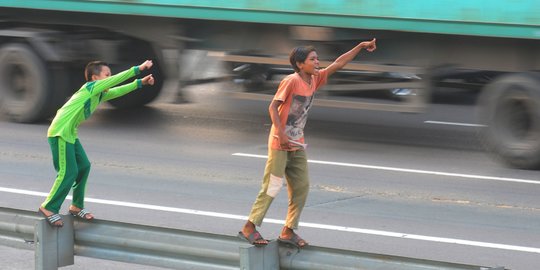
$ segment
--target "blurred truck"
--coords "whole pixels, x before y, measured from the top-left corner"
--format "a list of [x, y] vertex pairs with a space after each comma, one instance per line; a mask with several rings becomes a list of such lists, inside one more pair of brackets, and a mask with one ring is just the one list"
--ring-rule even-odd
[[[454, 87], [479, 91], [479, 122], [482, 126], [482, 140], [493, 155], [512, 167], [531, 169], [540, 168], [540, 40], [540, 3], [535, 0], [494, 0], [489, 2], [476, 0], [333, 0], [277, 0], [271, 1], [175, 0], [0, 0], [0, 111], [10, 119], [19, 122], [34, 122], [48, 118], [82, 82], [82, 69], [89, 60], [101, 59], [110, 63], [114, 70], [137, 64], [148, 58], [155, 59], [156, 68], [152, 71], [158, 79], [153, 91], [137, 91], [111, 103], [120, 108], [141, 106], [154, 100], [160, 93], [166, 74], [181, 78], [182, 66], [167, 65], [162, 52], [174, 50], [180, 55], [187, 49], [211, 51], [229, 64], [238, 81], [245, 85], [246, 91], [233, 94], [250, 97], [263, 96], [265, 83], [292, 71], [288, 66], [287, 54], [292, 47], [301, 44], [314, 44], [322, 57], [329, 60], [351, 48], [356, 42], [377, 37], [380, 49], [374, 54], [363, 54], [361, 63], [351, 63], [327, 85], [318, 103], [329, 106], [402, 112], [421, 112], [430, 102], [432, 89], [436, 87]], [[382, 90], [400, 99], [365, 99], [363, 93], [374, 90]]]

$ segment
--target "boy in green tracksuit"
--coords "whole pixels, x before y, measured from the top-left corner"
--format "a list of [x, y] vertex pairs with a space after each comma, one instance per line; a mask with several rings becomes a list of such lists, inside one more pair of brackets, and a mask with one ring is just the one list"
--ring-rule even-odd
[[58, 213], [71, 188], [73, 188], [73, 201], [69, 208], [70, 214], [83, 219], [90, 220], [95, 217], [84, 208], [84, 198], [87, 180], [90, 170], [90, 163], [78, 138], [78, 126], [90, 117], [100, 103], [122, 96], [145, 85], [154, 85], [154, 79], [151, 74], [127, 84], [111, 88], [138, 74], [142, 71], [152, 67], [152, 61], [148, 60], [140, 65], [136, 66], [112, 76], [110, 68], [105, 62], [95, 61], [88, 63], [85, 69], [86, 82], [57, 112], [48, 130], [48, 141], [52, 151], [53, 161], [57, 176], [49, 195], [39, 208], [39, 213], [45, 216], [48, 222], [53, 226], [59, 227], [63, 226], [63, 221]]

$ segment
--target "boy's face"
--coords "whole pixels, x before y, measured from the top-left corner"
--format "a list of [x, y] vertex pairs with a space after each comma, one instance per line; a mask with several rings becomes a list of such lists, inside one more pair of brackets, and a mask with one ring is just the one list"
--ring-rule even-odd
[[101, 73], [100, 71], [99, 75], [92, 75], [92, 80], [99, 80], [107, 78], [111, 76], [111, 71], [109, 67], [107, 66], [102, 66], [101, 69]]
[[316, 73], [319, 68], [319, 61], [318, 56], [316, 51], [311, 51], [308, 55], [306, 59], [303, 63], [298, 63], [297, 67], [298, 66], [300, 70], [308, 74], [312, 75]]

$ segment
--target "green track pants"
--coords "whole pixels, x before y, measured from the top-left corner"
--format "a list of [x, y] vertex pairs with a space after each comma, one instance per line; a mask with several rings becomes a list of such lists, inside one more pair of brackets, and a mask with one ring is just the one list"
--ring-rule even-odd
[[55, 213], [58, 213], [65, 199], [73, 187], [73, 198], [72, 205], [82, 209], [84, 208], [84, 199], [87, 179], [89, 174], [91, 165], [85, 152], [78, 138], [74, 144], [69, 143], [59, 137], [49, 137], [48, 140], [52, 153], [54, 167], [57, 172], [57, 176], [52, 188], [46, 200], [42, 203], [42, 207]]

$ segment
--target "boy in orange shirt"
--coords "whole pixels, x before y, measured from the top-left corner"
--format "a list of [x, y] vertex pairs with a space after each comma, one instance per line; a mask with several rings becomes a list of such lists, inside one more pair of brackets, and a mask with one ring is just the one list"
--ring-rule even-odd
[[319, 59], [314, 47], [310, 46], [295, 47], [290, 54], [289, 60], [296, 73], [289, 75], [282, 80], [274, 97], [269, 107], [269, 111], [272, 123], [268, 144], [269, 151], [261, 189], [252, 207], [250, 215], [239, 236], [255, 246], [262, 246], [269, 243], [263, 238], [254, 226], [260, 226], [273, 200], [282, 187], [284, 178], [286, 177], [289, 197], [289, 205], [286, 221], [278, 240], [300, 247], [305, 247], [308, 243], [293, 231], [298, 227], [300, 215], [305, 205], [309, 189], [309, 181], [303, 129], [307, 120], [308, 111], [311, 107], [315, 91], [326, 83], [328, 77], [343, 67], [349, 62], [364, 48], [370, 53], [376, 49], [376, 39], [362, 42], [339, 57], [327, 67], [319, 70]]

